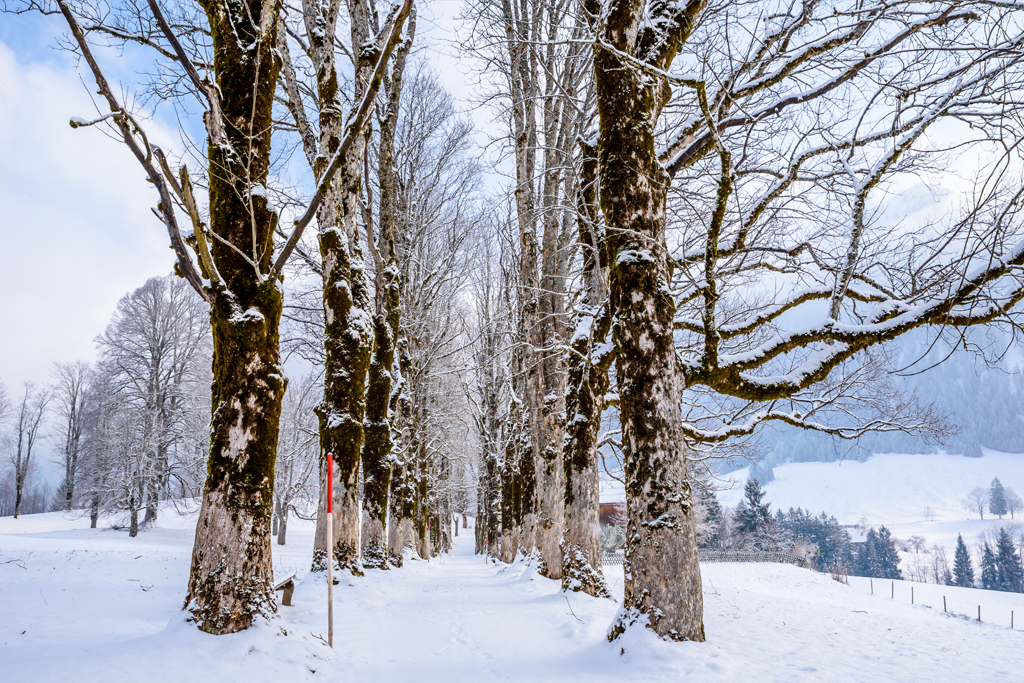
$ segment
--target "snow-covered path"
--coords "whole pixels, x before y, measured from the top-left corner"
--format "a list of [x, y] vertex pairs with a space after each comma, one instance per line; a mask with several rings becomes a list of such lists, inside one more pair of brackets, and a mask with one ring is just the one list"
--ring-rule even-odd
[[[299, 573], [293, 607], [281, 607], [278, 618], [236, 635], [210, 637], [184, 621], [180, 608], [188, 572], [192, 539], [190, 518], [166, 518], [159, 527], [130, 540], [124, 532], [85, 529], [81, 520], [65, 520], [57, 513], [18, 520], [0, 519], [0, 681], [171, 682], [272, 682], [307, 680], [420, 683], [506, 680], [528, 682], [716, 681], [768, 683], [801, 681], [858, 682], [1024, 681], [1024, 631], [944, 615], [938, 610], [868, 593], [862, 585], [842, 585], [823, 575], [784, 565], [709, 564], [703, 568], [707, 643], [665, 643], [640, 630], [611, 645], [603, 638], [618, 606], [612, 601], [561, 593], [557, 583], [537, 576], [531, 566], [491, 564], [472, 554], [472, 530], [462, 532], [453, 555], [347, 580], [336, 588], [335, 650], [326, 647], [325, 578], [307, 574], [313, 530], [296, 523], [286, 547], [274, 546], [276, 574]], [[961, 589], [963, 601], [986, 600], [986, 614], [1015, 609], [1024, 620], [1024, 596]], [[612, 586], [621, 595], [621, 569], [609, 569]]]
[[[419, 681], [473, 681], [485, 679], [573, 680], [584, 674], [592, 681], [597, 661], [619, 668], [603, 636], [616, 610], [615, 603], [571, 596], [567, 598], [552, 589], [552, 581], [536, 577], [532, 568], [519, 565], [506, 568], [473, 555], [472, 537], [463, 536], [456, 545], [454, 554], [429, 563], [415, 562], [404, 570], [380, 573], [362, 588], [338, 591], [336, 613], [344, 623], [335, 632], [337, 656], [356, 673], [371, 673], [385, 680], [396, 681], [411, 677]], [[570, 607], [580, 615], [581, 621], [572, 616]], [[345, 644], [359, 644], [350, 650]]]

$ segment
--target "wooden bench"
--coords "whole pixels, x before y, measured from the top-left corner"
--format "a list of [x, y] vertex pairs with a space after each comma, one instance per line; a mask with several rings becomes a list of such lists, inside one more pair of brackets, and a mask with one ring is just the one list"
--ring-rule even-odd
[[281, 590], [283, 591], [282, 604], [286, 606], [293, 606], [291, 601], [295, 586], [295, 575], [294, 573], [279, 582], [274, 586], [274, 592]]

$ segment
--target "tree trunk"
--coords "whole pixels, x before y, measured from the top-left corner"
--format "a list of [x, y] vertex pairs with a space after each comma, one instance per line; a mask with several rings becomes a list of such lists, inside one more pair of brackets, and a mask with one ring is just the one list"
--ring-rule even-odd
[[97, 528], [99, 513], [99, 500], [97, 496], [93, 496], [90, 508], [90, 528]]
[[[390, 78], [385, 85], [387, 100], [386, 112], [380, 126], [378, 177], [380, 189], [380, 233], [375, 252], [377, 270], [375, 278], [376, 312], [374, 323], [374, 354], [370, 366], [366, 405], [365, 442], [362, 454], [364, 481], [363, 505], [365, 518], [362, 540], [363, 566], [388, 569], [388, 523], [390, 483], [393, 463], [391, 432], [392, 428], [391, 409], [394, 398], [392, 392], [398, 367], [395, 361], [395, 346], [400, 327], [400, 285], [396, 251], [396, 242], [399, 229], [398, 188], [394, 149], [406, 58], [411, 48], [415, 29], [416, 14], [412, 11], [408, 19], [406, 39], [396, 51]], [[368, 224], [368, 238], [373, 241]]]
[[[511, 434], [506, 437], [505, 451], [501, 469], [501, 528], [500, 557], [503, 562], [510, 563], [514, 561], [519, 548], [519, 539], [521, 531], [521, 483], [518, 458], [521, 443], [518, 437], [521, 418], [518, 403], [513, 403], [509, 410], [508, 421], [508, 429]], [[481, 522], [478, 515], [475, 525], [479, 529]]]
[[476, 531], [477, 545], [476, 552], [497, 556], [500, 549], [501, 532], [499, 526], [499, 516], [501, 505], [500, 487], [497, 459], [493, 449], [496, 444], [487, 443], [484, 447], [484, 459], [481, 464], [478, 500], [477, 526]]
[[282, 546], [286, 545], [286, 539], [288, 519], [288, 511], [286, 507], [280, 514], [278, 525], [279, 523], [279, 528], [277, 532], [277, 543]]
[[[673, 335], [675, 304], [669, 287], [671, 276], [664, 231], [668, 176], [658, 160], [654, 132], [664, 92], [656, 89], [657, 80], [623, 62], [615, 52], [595, 45], [594, 64], [600, 127], [599, 155], [600, 201], [608, 227], [604, 240], [610, 266], [610, 299], [615, 318], [612, 335], [616, 351], [616, 372], [621, 420], [627, 507], [624, 602], [608, 637], [615, 639], [630, 625], [644, 623], [659, 635], [670, 639], [703, 641], [702, 596], [693, 511], [682, 432], [681, 389]], [[603, 31], [615, 45], [631, 53], [643, 11], [619, 8]]]
[[410, 454], [408, 444], [392, 468], [391, 519], [388, 529], [388, 551], [391, 563], [400, 568], [404, 562], [403, 553], [405, 548], [414, 546], [415, 531], [413, 522], [415, 517], [416, 499], [413, 475], [408, 462]]
[[[160, 495], [167, 470], [168, 461], [166, 444], [161, 444], [157, 449], [153, 471], [147, 482], [147, 502], [145, 514], [142, 524], [147, 525], [155, 524], [157, 520]], [[162, 433], [157, 437], [162, 440], [166, 437]], [[166, 429], [170, 425], [161, 425]]]
[[281, 514], [281, 506], [279, 497], [275, 496], [274, 506], [272, 520], [272, 527], [271, 531], [272, 535], [277, 535], [279, 530]]
[[415, 525], [417, 548], [417, 552], [422, 559], [429, 559], [433, 556], [431, 538], [430, 509], [428, 503], [429, 487], [427, 465], [425, 452], [420, 452], [416, 465], [416, 499], [416, 510]]
[[24, 481], [22, 477], [16, 475], [15, 480], [15, 490], [16, 488], [15, 504], [13, 518], [17, 519], [21, 513], [21, 509], [23, 497], [23, 493]]
[[565, 534], [563, 540], [563, 590], [582, 591], [596, 597], [610, 597], [601, 568], [599, 503], [598, 440], [609, 381], [608, 368], [613, 354], [594, 350], [599, 345], [603, 349], [611, 326], [611, 316], [608, 308], [606, 275], [607, 259], [603, 258], [598, 238], [597, 195], [597, 149], [583, 143], [578, 204], [578, 240], [583, 252], [584, 291], [577, 304], [578, 312], [569, 358], [566, 434], [564, 461], [566, 483], [565, 494]]
[[[359, 237], [358, 219], [361, 212], [361, 191], [366, 138], [359, 135], [353, 144], [339, 173], [337, 183], [318, 211], [319, 239], [323, 271], [323, 295], [326, 358], [323, 403], [319, 410], [322, 453], [333, 453], [336, 472], [332, 548], [336, 566], [358, 575], [362, 573], [360, 558], [360, 507], [358, 494], [360, 459], [364, 436], [363, 423], [366, 407], [366, 380], [373, 344], [371, 299]], [[322, 106], [321, 111], [321, 152], [315, 172], [321, 177], [328, 160], [339, 147], [344, 132], [340, 113], [335, 106]], [[366, 46], [371, 39], [369, 10], [364, 2], [352, 0], [349, 5], [353, 46]], [[363, 96], [377, 57], [375, 50], [360, 49], [356, 66], [354, 101], [359, 102]], [[327, 542], [324, 512], [318, 517], [312, 570], [325, 570]], [[337, 84], [332, 58], [327, 78], [318, 74], [321, 103], [336, 102]], [[308, 32], [324, 43], [315, 50], [326, 60], [333, 49], [329, 39], [320, 28]]]
[[408, 466], [403, 460], [394, 464], [392, 471], [391, 519], [388, 529], [388, 552], [390, 560], [396, 567], [402, 567], [404, 560], [403, 555], [405, 548], [413, 546], [413, 541], [415, 533], [413, 522], [415, 511], [415, 494]]
[[277, 216], [253, 189], [266, 184], [270, 160], [270, 134], [275, 91], [281, 63], [276, 44], [278, 4], [266, 6], [259, 0], [231, 3], [203, 1], [211, 30], [216, 85], [225, 127], [209, 137], [209, 211], [212, 231], [223, 239], [212, 241], [213, 256], [224, 287], [215, 293], [210, 312], [213, 342], [210, 450], [202, 504], [197, 525], [185, 608], [201, 630], [220, 635], [248, 628], [257, 616], [269, 617], [276, 610], [271, 557], [270, 534], [278, 428], [285, 383], [279, 350], [279, 327], [283, 298], [280, 282], [263, 274], [271, 272]]
[[[365, 568], [388, 569], [387, 532], [388, 502], [392, 472], [390, 424], [388, 413], [391, 389], [391, 367], [394, 355], [393, 332], [388, 320], [379, 314], [374, 322], [376, 348], [370, 368], [370, 378], [366, 401], [365, 442], [362, 453], [364, 481], [364, 494], [363, 499], [364, 521], [362, 532], [362, 561]], [[395, 283], [393, 309], [396, 328], [398, 315], [397, 288]]]
[[133, 538], [137, 537], [139, 529], [138, 511], [133, 502], [130, 513], [130, 518], [129, 537]]
[[273, 573], [270, 543], [270, 525], [273, 502], [274, 469], [281, 404], [285, 388], [279, 354], [278, 331], [283, 299], [278, 283], [270, 281], [251, 288], [237, 287], [238, 301], [226, 292], [215, 300], [211, 313], [214, 341], [214, 374], [210, 456], [207, 479], [197, 528], [188, 596], [186, 605], [201, 629], [213, 633], [228, 633], [247, 628], [258, 615], [268, 616], [277, 609], [272, 587]]

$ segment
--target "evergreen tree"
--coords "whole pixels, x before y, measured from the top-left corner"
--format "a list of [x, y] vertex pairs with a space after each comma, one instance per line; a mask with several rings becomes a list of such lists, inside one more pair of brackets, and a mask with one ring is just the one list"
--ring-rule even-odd
[[777, 510], [775, 521], [780, 537], [788, 543], [795, 543], [801, 539], [809, 541], [818, 548], [818, 555], [814, 558], [816, 567], [820, 572], [838, 564], [846, 567], [856, 575], [857, 567], [851, 548], [849, 534], [834, 517], [830, 517], [823, 511], [820, 516], [815, 516], [798, 508], [794, 511], [791, 507], [787, 514]]
[[962, 587], [974, 587], [974, 575], [973, 568], [968, 550], [960, 534], [958, 538], [955, 555], [954, 564], [954, 577], [953, 584]]
[[1008, 592], [1024, 592], [1024, 568], [1021, 563], [1021, 558], [1016, 552], [1011, 536], [1006, 529], [1000, 529], [995, 560], [996, 570], [996, 589]]
[[857, 554], [855, 569], [855, 574], [859, 576], [868, 577], [878, 577], [878, 559], [877, 554], [878, 536], [874, 528], [870, 528], [866, 536], [866, 540], [860, 547]]
[[899, 556], [890, 532], [885, 526], [881, 526], [879, 530], [877, 540], [878, 546], [877, 550], [879, 577], [889, 579], [897, 579], [901, 580], [903, 578], [899, 567]]
[[770, 512], [770, 503], [763, 501], [765, 493], [756, 477], [750, 477], [745, 486], [745, 498], [738, 506], [735, 515], [736, 530], [742, 538], [746, 546], [755, 548], [759, 550], [777, 550], [780, 545], [779, 534], [773, 517]]
[[721, 544], [721, 532], [723, 516], [722, 509], [714, 490], [705, 485], [697, 484], [696, 488], [698, 503], [704, 510], [704, 518], [698, 529], [698, 548], [718, 548]]
[[983, 549], [983, 556], [981, 564], [981, 576], [982, 588], [989, 590], [996, 589], [998, 585], [998, 572], [995, 557], [989, 544], [985, 541]]
[[998, 478], [994, 478], [990, 486], [988, 506], [990, 513], [1001, 517], [1008, 512], [1007, 500], [1005, 490]]
[[737, 508], [735, 521], [739, 532], [745, 534], [754, 535], [764, 528], [771, 522], [770, 503], [762, 502], [765, 493], [756, 477], [747, 480], [744, 491], [744, 499]]
[[869, 529], [865, 542], [859, 550], [854, 568], [855, 575], [869, 577], [899, 580], [903, 579], [899, 566], [899, 557], [890, 530], [882, 525], [877, 532], [873, 528]]

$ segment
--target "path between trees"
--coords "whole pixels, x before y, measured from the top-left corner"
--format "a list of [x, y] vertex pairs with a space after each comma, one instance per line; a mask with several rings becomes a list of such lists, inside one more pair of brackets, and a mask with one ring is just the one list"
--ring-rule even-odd
[[[123, 531], [91, 530], [57, 514], [24, 516], [15, 528], [8, 518], [0, 519], [0, 654], [5, 680], [109, 682], [286, 683], [309, 680], [379, 683], [452, 683], [506, 680], [526, 682], [700, 681], [705, 682], [881, 681], [896, 682], [1021, 679], [1019, 657], [1024, 631], [943, 616], [941, 611], [880, 596], [789, 565], [714, 563], [703, 567], [707, 644], [664, 643], [641, 629], [610, 645], [603, 637], [617, 610], [616, 602], [560, 592], [558, 583], [537, 576], [532, 566], [491, 564], [472, 554], [472, 529], [462, 531], [452, 555], [347, 580], [336, 588], [335, 650], [319, 639], [326, 636], [326, 583], [321, 575], [308, 575], [312, 529], [296, 522], [287, 547], [274, 546], [276, 574], [283, 577], [295, 570], [300, 578], [290, 607], [280, 607], [279, 617], [241, 633], [216, 638], [185, 624], [181, 607], [192, 543], [191, 520], [162, 517], [165, 528], [146, 530], [133, 540]], [[608, 570], [614, 592], [622, 595], [621, 569]]]

